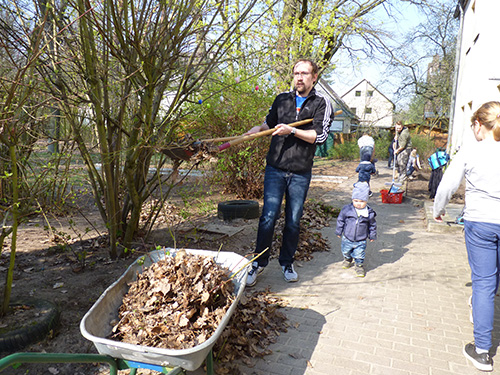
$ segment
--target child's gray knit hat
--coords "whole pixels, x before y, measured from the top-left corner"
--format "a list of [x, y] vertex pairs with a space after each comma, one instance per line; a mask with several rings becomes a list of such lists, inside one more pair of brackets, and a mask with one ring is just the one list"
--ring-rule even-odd
[[356, 199], [366, 201], [368, 201], [369, 193], [369, 186], [367, 182], [358, 182], [354, 184], [354, 188], [352, 194], [352, 199]]

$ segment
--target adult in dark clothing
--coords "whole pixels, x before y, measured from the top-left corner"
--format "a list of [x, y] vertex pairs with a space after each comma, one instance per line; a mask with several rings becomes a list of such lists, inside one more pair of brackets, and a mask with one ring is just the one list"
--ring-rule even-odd
[[428, 184], [429, 198], [433, 200], [435, 196], [440, 182], [443, 176], [443, 167], [439, 167], [437, 168], [436, 168], [431, 171], [431, 175]]
[[[299, 280], [293, 265], [294, 257], [299, 239], [300, 221], [311, 178], [313, 161], [316, 145], [326, 141], [333, 118], [333, 109], [328, 99], [313, 88], [318, 76], [318, 67], [312, 60], [303, 59], [294, 64], [293, 73], [295, 90], [283, 93], [276, 97], [263, 124], [253, 128], [245, 134], [251, 134], [274, 127], [270, 148], [267, 155], [264, 184], [264, 204], [259, 223], [255, 252], [259, 253], [267, 249], [253, 264], [247, 279], [247, 286], [255, 285], [258, 274], [268, 265], [276, 220], [280, 217], [282, 199], [284, 195], [286, 199], [285, 212], [285, 224], [279, 258], [285, 281], [292, 282]], [[286, 125], [293, 122], [313, 118], [312, 122], [296, 128]]]
[[406, 172], [408, 161], [412, 148], [411, 138], [410, 133], [408, 128], [404, 127], [401, 121], [397, 121], [395, 127], [395, 148], [394, 153], [395, 161], [395, 165], [399, 175], [399, 181], [400, 183], [405, 181], [407, 177]]
[[389, 156], [388, 161], [388, 168], [391, 168], [393, 164], [394, 160], [394, 146], [395, 140], [393, 136], [391, 143], [388, 147], [388, 152]]

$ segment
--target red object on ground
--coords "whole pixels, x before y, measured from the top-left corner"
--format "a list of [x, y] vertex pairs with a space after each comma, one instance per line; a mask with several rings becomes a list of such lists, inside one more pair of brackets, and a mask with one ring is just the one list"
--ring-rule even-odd
[[384, 189], [380, 191], [381, 195], [382, 203], [396, 204], [400, 204], [402, 203], [403, 195], [403, 191], [395, 193], [391, 193], [387, 190]]

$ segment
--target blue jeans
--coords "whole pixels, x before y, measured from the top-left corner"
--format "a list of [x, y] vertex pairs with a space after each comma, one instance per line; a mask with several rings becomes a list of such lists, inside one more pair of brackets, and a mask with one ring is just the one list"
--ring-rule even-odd
[[306, 198], [310, 183], [311, 177], [311, 172], [299, 174], [285, 171], [267, 165], [265, 170], [264, 187], [264, 203], [257, 234], [256, 250], [257, 254], [267, 248], [269, 249], [257, 259], [259, 266], [265, 267], [269, 262], [270, 251], [272, 244], [275, 224], [280, 215], [281, 209], [281, 205], [284, 194], [286, 199], [285, 210], [285, 225], [282, 236], [282, 245], [280, 250], [279, 261], [280, 265], [285, 266], [292, 264], [298, 243], [300, 230], [300, 220], [302, 216], [304, 202]]
[[464, 221], [465, 239], [469, 263], [471, 269], [473, 318], [474, 324], [474, 339], [476, 347], [482, 349], [489, 350], [492, 345], [492, 334], [494, 319], [494, 310], [495, 296], [499, 285], [500, 231], [500, 224], [495, 224], [482, 222]]
[[388, 167], [392, 167], [394, 160], [394, 150], [391, 143], [391, 145], [388, 148], [389, 157], [388, 158]]
[[367, 244], [367, 240], [357, 241], [351, 241], [342, 234], [341, 245], [341, 250], [344, 257], [345, 258], [349, 259], [353, 258], [356, 264], [363, 264], [365, 257], [365, 252]]

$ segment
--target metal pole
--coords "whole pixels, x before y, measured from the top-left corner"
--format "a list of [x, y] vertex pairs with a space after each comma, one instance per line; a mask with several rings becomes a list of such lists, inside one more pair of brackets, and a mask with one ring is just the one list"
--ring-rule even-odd
[[118, 371], [115, 359], [109, 356], [96, 354], [82, 354], [60, 353], [15, 353], [0, 359], [0, 372], [13, 364], [26, 363], [107, 363], [110, 367], [110, 375], [117, 375]]

